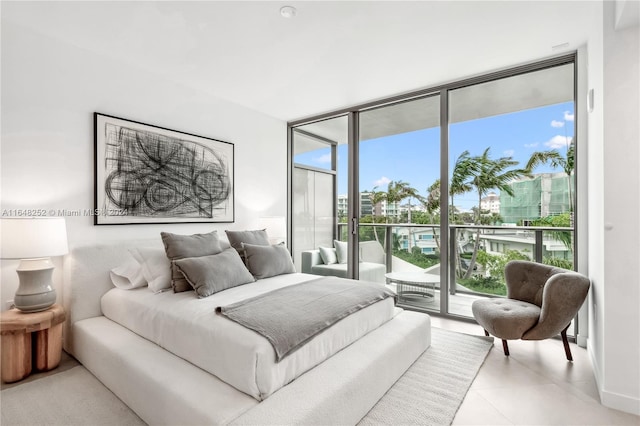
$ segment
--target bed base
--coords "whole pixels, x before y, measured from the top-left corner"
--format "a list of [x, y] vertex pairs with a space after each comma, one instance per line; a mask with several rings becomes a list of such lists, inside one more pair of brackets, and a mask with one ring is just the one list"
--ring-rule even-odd
[[162, 247], [158, 240], [120, 242], [74, 248], [64, 261], [63, 300], [67, 315], [64, 334], [65, 350], [74, 356], [108, 388], [149, 425], [184, 425], [193, 424], [201, 425], [330, 424], [356, 424], [429, 346], [431, 339], [429, 315], [404, 311], [382, 326], [368, 334], [260, 402], [225, 383], [214, 376], [104, 317], [101, 312], [100, 299], [112, 286], [108, 271], [127, 259], [129, 247], [153, 246]]
[[386, 324], [370, 333], [261, 402], [235, 389], [208, 373], [102, 316], [79, 321], [74, 326], [78, 360], [149, 425], [162, 424], [170, 425], [235, 424], [239, 425], [290, 424], [356, 424], [372, 407], [430, 344], [430, 319], [426, 315], [404, 311]]

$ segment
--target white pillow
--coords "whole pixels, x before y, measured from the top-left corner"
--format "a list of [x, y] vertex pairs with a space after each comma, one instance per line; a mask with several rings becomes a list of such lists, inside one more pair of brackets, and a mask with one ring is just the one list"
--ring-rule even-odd
[[110, 275], [112, 282], [117, 288], [128, 290], [135, 288], [146, 286], [147, 282], [142, 272], [141, 265], [133, 258], [129, 258], [125, 263], [111, 270]]
[[171, 288], [171, 264], [165, 252], [164, 248], [133, 248], [129, 251], [141, 266], [142, 273], [150, 288], [155, 293], [160, 292]]
[[338, 263], [343, 264], [347, 263], [348, 255], [348, 253], [347, 242], [343, 242], [336, 240], [334, 240], [334, 246], [336, 250], [337, 260]]
[[337, 263], [337, 257], [336, 250], [335, 248], [325, 247], [319, 247], [320, 256], [321, 256], [323, 263], [328, 265]]

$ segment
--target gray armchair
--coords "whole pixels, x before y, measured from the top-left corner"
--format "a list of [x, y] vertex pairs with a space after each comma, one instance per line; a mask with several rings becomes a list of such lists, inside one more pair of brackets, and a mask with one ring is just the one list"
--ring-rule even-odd
[[496, 298], [476, 300], [472, 305], [472, 311], [476, 321], [484, 328], [486, 336], [491, 335], [502, 339], [504, 354], [509, 355], [507, 340], [542, 340], [561, 334], [567, 359], [573, 361], [566, 334], [566, 330], [582, 305], [589, 291], [590, 280], [582, 274], [542, 264], [526, 261], [510, 261], [505, 268], [505, 275], [507, 287], [507, 298]]

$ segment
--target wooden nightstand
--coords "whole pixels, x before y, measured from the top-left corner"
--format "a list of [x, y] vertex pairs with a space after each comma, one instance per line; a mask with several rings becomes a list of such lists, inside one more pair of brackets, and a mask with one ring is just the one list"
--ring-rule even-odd
[[1, 350], [2, 354], [1, 377], [4, 382], [9, 383], [20, 380], [28, 376], [32, 370], [32, 357], [35, 357], [35, 369], [42, 371], [50, 370], [58, 366], [61, 357], [62, 343], [62, 327], [65, 320], [65, 310], [59, 305], [55, 304], [45, 311], [28, 313], [14, 309], [1, 313], [0, 320]]

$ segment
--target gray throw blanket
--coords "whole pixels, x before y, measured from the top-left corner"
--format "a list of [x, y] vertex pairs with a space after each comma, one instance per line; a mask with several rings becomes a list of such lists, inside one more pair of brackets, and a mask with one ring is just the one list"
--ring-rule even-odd
[[216, 308], [216, 312], [264, 336], [274, 346], [277, 362], [294, 352], [314, 337], [340, 320], [357, 311], [388, 297], [394, 297], [395, 293], [381, 284], [331, 277], [325, 277], [282, 288], [229, 305]]

